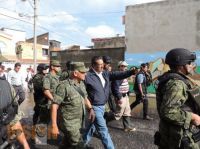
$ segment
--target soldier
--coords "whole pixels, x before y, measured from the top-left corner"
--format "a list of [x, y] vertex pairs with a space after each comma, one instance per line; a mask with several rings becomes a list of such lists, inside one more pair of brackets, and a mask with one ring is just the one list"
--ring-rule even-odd
[[48, 74], [44, 77], [43, 86], [45, 96], [47, 97], [49, 101], [53, 101], [54, 97], [54, 95], [56, 88], [59, 83], [59, 74], [61, 70], [61, 63], [60, 65], [59, 61], [55, 60], [52, 60], [50, 63], [50, 70], [49, 74]]
[[66, 65], [66, 69], [62, 71], [60, 78], [60, 81], [62, 81], [68, 78], [69, 76], [70, 71], [71, 67], [70, 69], [71, 66], [70, 65], [74, 62], [70, 61], [67, 61]]
[[[86, 72], [87, 70], [82, 62], [73, 62], [75, 63], [71, 64], [71, 68], [70, 77], [66, 80], [62, 81], [57, 88], [56, 91], [55, 97], [52, 106], [52, 134], [57, 137], [58, 131], [58, 125], [60, 130], [64, 133], [63, 143], [61, 147], [59, 148], [66, 148], [73, 149], [77, 148], [79, 149], [83, 148], [83, 143], [80, 131], [83, 120], [84, 111], [86, 106], [88, 110], [89, 114], [89, 119], [93, 122], [95, 117], [93, 109], [88, 99], [87, 100], [87, 95], [85, 87], [83, 83], [83, 81], [85, 78]], [[58, 108], [58, 112], [57, 114], [57, 110]], [[56, 116], [59, 115], [58, 117]], [[57, 121], [58, 118], [58, 123]]]
[[[1, 149], [8, 148], [13, 148], [12, 144], [8, 141], [12, 138], [17, 139], [24, 149], [30, 149], [30, 148], [26, 140], [21, 124], [19, 120], [21, 119], [21, 115], [22, 115], [18, 108], [18, 103], [16, 99], [16, 96], [14, 88], [5, 80], [5, 78], [0, 77], [0, 147]], [[11, 134], [10, 138], [8, 138], [9, 131], [8, 128], [9, 128], [11, 132], [10, 136]], [[0, 76], [2, 71], [1, 72], [2, 67], [0, 65]], [[6, 126], [9, 124], [9, 127]]]
[[199, 113], [199, 107], [196, 101], [198, 101], [200, 97], [199, 94], [199, 88], [189, 77], [190, 74], [193, 73], [194, 63], [196, 57], [195, 53], [188, 51], [190, 50], [180, 48], [176, 48], [169, 51], [166, 56], [165, 61], [169, 66], [171, 70], [165, 73], [158, 78], [158, 86], [156, 92], [157, 108], [160, 119], [159, 126], [159, 132], [156, 132], [155, 136], [155, 144], [159, 146], [159, 148], [166, 149], [199, 149], [197, 142], [200, 139], [199, 134], [199, 128], [196, 127], [200, 125], [200, 116], [196, 114]]
[[37, 73], [33, 78], [32, 80], [34, 89], [34, 99], [35, 105], [34, 110], [35, 112], [33, 116], [33, 125], [36, 125], [38, 121], [38, 117], [40, 123], [44, 123], [47, 124], [49, 122], [50, 118], [50, 112], [47, 107], [48, 101], [48, 99], [44, 96], [43, 89], [43, 81], [45, 76], [48, 72], [48, 70], [49, 66], [45, 64], [39, 64], [37, 67]]

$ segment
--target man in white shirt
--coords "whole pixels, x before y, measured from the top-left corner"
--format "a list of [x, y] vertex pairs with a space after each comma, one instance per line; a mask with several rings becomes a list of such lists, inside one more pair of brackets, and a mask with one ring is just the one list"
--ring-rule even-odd
[[7, 78], [9, 83], [13, 86], [16, 92], [16, 93], [18, 96], [19, 97], [18, 102], [19, 106], [25, 99], [25, 93], [23, 89], [25, 82], [25, 80], [21, 72], [19, 71], [21, 67], [21, 64], [19, 63], [15, 63], [14, 70], [11, 70], [8, 74], [8, 78]]

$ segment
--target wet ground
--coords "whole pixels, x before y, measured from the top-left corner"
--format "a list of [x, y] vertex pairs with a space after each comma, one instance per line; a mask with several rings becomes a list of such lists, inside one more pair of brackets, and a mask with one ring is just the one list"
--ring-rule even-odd
[[[128, 133], [123, 131], [122, 122], [121, 120], [117, 121], [110, 122], [108, 125], [109, 131], [110, 133], [116, 149], [154, 149], [158, 148], [153, 144], [153, 136], [158, 127], [158, 118], [155, 107], [155, 99], [156, 98], [153, 97], [149, 98], [150, 103], [149, 104], [149, 110], [150, 116], [154, 118], [154, 120], [150, 121], [142, 119], [142, 104], [138, 105], [132, 112], [131, 122], [136, 129], [136, 131], [134, 132], [128, 132]], [[27, 93], [27, 98], [24, 102], [20, 107], [21, 109], [24, 113], [24, 117], [21, 122], [22, 122], [25, 132], [26, 136], [28, 139], [31, 146], [31, 148], [36, 149], [40, 148], [44, 149], [48, 148], [49, 149], [56, 149], [58, 148], [56, 144], [48, 145], [34, 145], [31, 140], [31, 135], [32, 119], [34, 102], [33, 101], [32, 95], [31, 93]], [[96, 149], [103, 149], [103, 146], [101, 142], [97, 137], [93, 137], [90, 143], [90, 146], [95, 148]], [[134, 99], [133, 95], [130, 99], [131, 103]]]

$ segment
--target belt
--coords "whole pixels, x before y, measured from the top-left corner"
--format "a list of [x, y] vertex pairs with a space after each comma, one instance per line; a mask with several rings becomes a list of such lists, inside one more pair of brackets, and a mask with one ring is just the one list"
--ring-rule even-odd
[[23, 85], [21, 85], [11, 85], [14, 87], [19, 87]]
[[124, 97], [127, 96], [127, 93], [122, 93], [123, 98]]
[[91, 104], [94, 106], [104, 106], [106, 104]]

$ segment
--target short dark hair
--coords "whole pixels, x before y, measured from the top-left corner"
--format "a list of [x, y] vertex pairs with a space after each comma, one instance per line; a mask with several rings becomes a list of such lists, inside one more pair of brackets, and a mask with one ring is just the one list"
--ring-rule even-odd
[[70, 60], [66, 62], [66, 66], [67, 70], [70, 70], [71, 69], [71, 65], [73, 62], [74, 61], [70, 61]]
[[103, 57], [103, 62], [106, 64], [111, 64], [112, 60], [111, 57], [107, 56], [103, 56], [102, 59]]
[[21, 63], [17, 62], [18, 63], [15, 63], [14, 67], [16, 67], [20, 66], [21, 68]]
[[143, 63], [142, 62], [141, 67], [145, 68], [144, 67], [148, 66], [148, 64], [147, 63]]
[[94, 56], [93, 58], [92, 56], [91, 62], [92, 66], [95, 65], [96, 65], [96, 61], [101, 59], [102, 60], [103, 60], [102, 56]]

